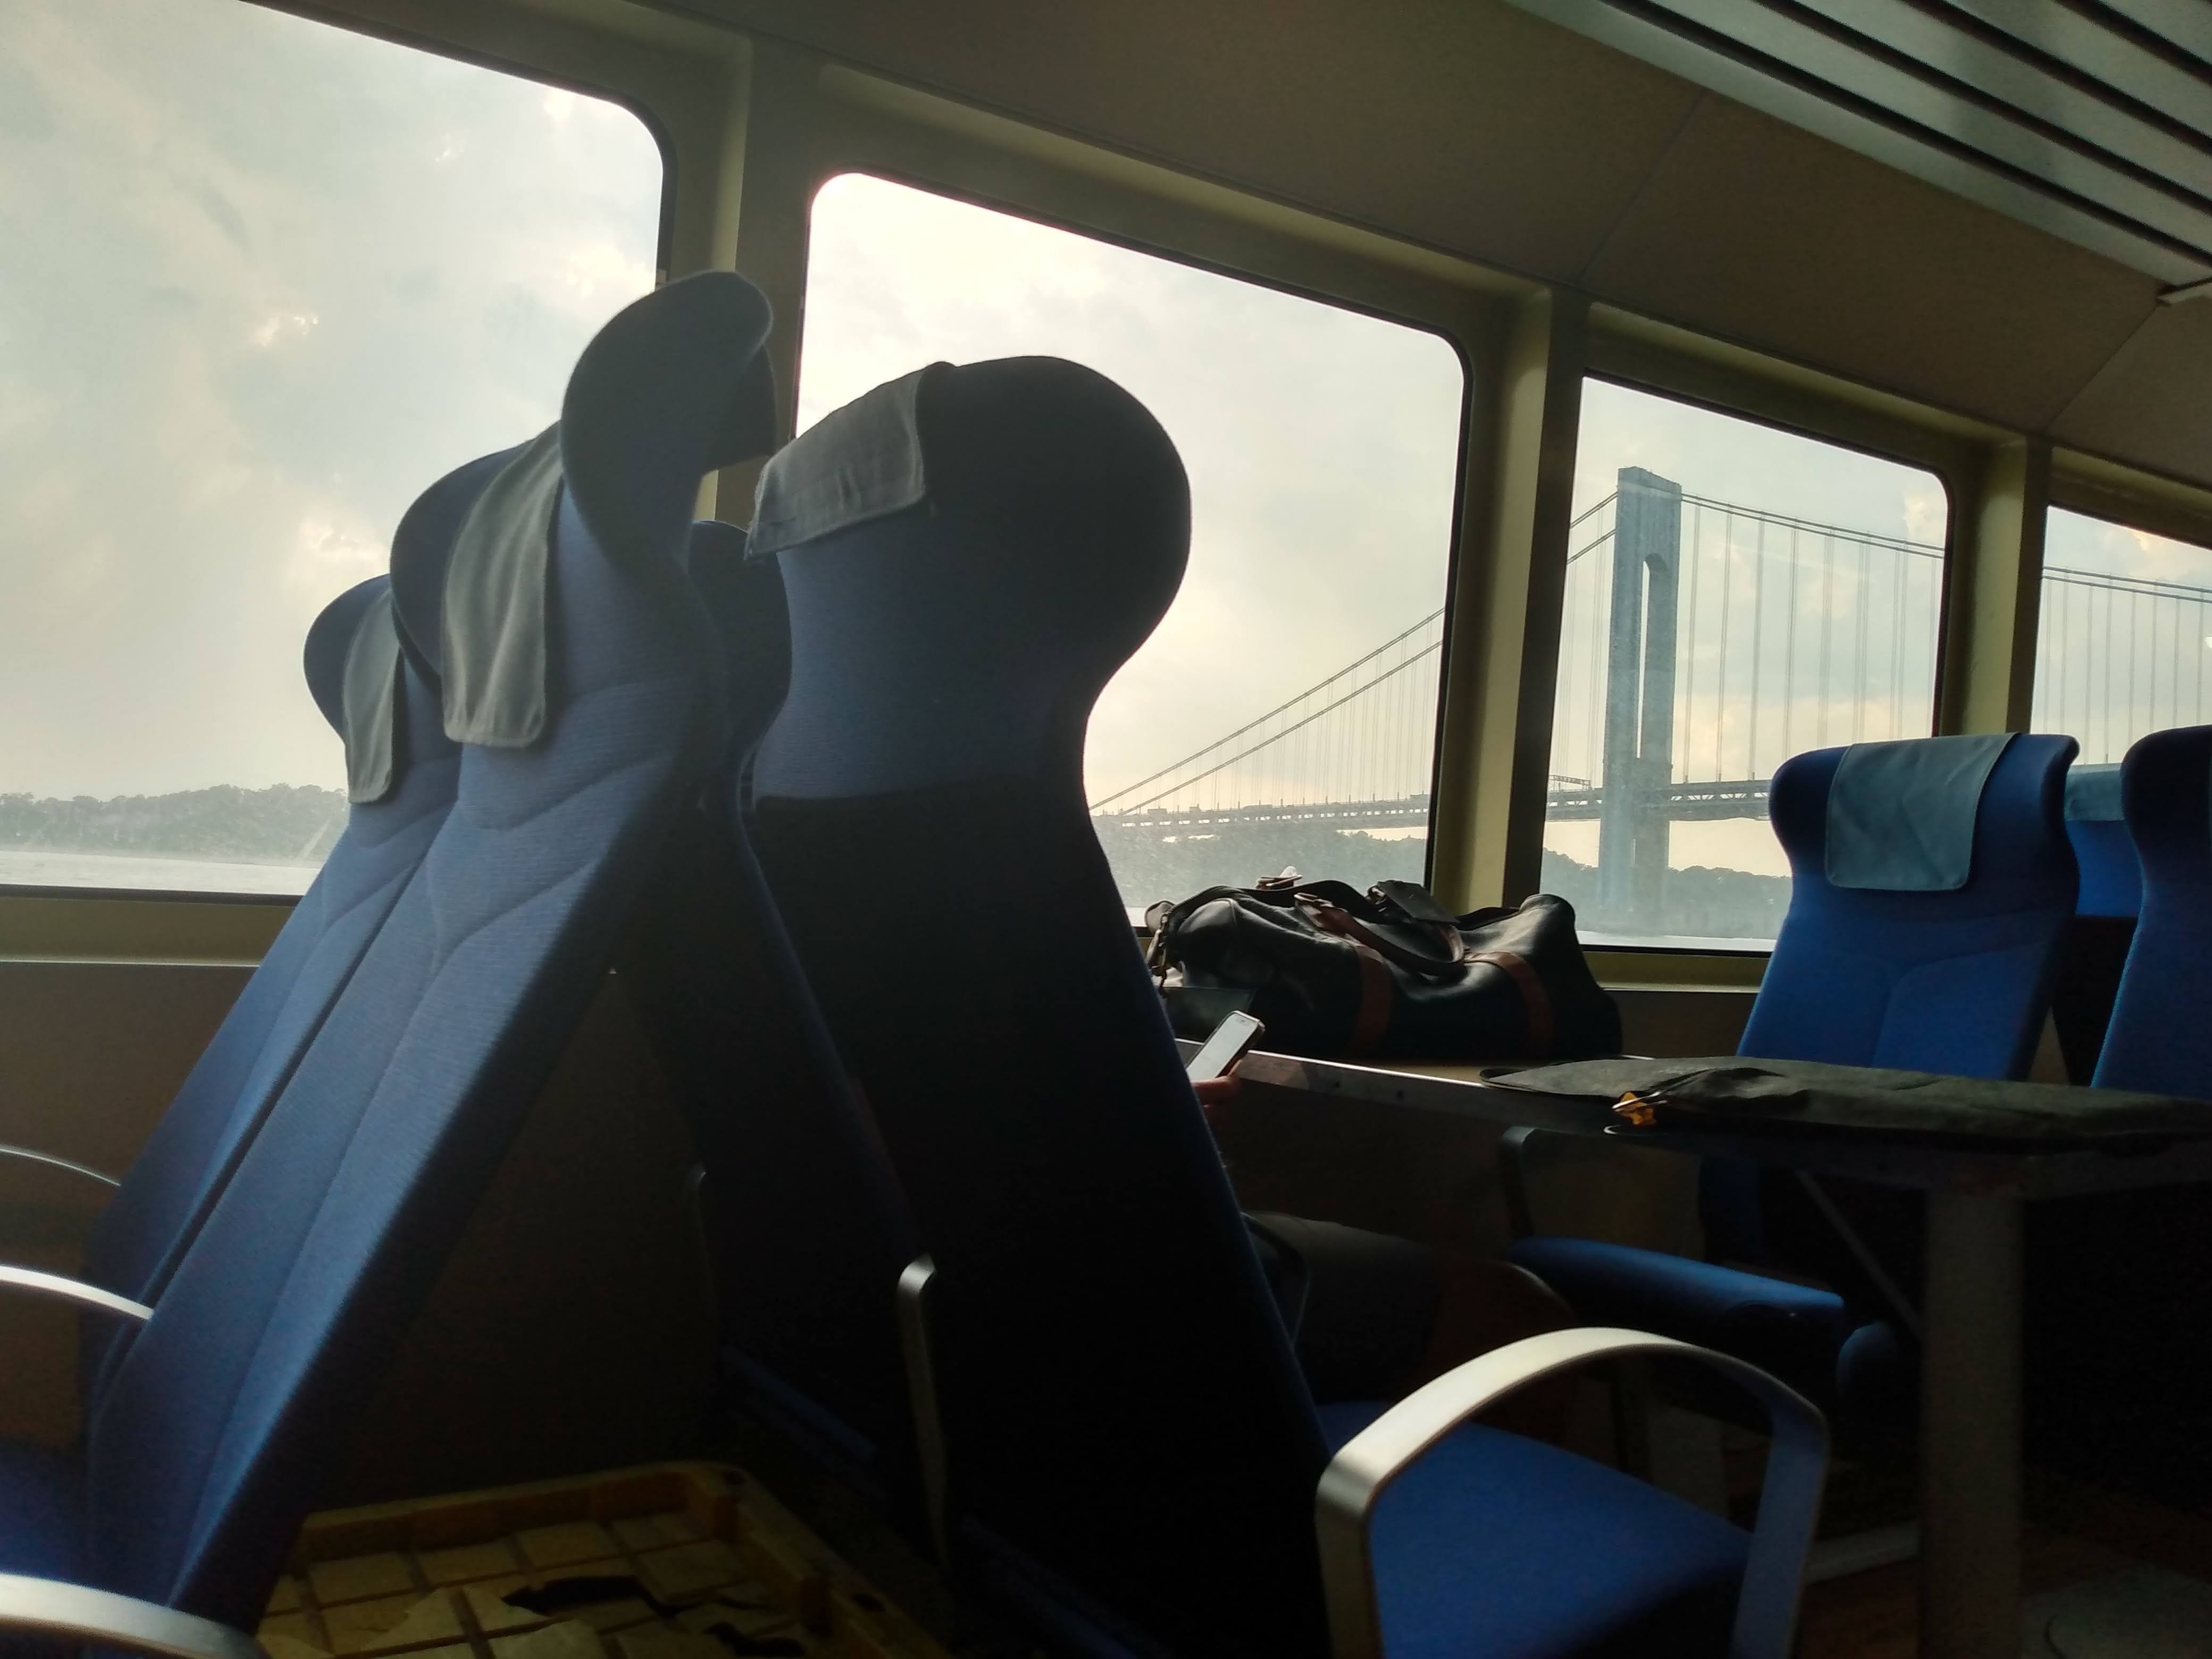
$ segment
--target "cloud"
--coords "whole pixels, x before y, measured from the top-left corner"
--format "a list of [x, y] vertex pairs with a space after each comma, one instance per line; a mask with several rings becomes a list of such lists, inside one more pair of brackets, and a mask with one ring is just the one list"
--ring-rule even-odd
[[[457, 464], [524, 439], [551, 420], [574, 356], [604, 318], [650, 283], [659, 226], [663, 161], [648, 132], [628, 112], [566, 93], [574, 119], [549, 121], [544, 86], [234, 0], [9, 0], [0, 15], [0, 789], [64, 796], [337, 781], [339, 757], [299, 679], [301, 641], [324, 603], [383, 565], [391, 530], [416, 495]], [[30, 143], [16, 111], [35, 106], [67, 142]]]
[[267, 350], [283, 340], [302, 338], [315, 328], [319, 319], [313, 313], [278, 311], [269, 313], [251, 332], [249, 338], [257, 349]]

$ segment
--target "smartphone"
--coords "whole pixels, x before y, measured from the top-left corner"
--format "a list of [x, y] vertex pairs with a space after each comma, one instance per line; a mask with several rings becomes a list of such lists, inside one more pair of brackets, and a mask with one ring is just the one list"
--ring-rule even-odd
[[1238, 1012], [1227, 1014], [1188, 1063], [1188, 1077], [1194, 1082], [1207, 1081], [1224, 1075], [1264, 1034], [1264, 1024], [1248, 1013]]

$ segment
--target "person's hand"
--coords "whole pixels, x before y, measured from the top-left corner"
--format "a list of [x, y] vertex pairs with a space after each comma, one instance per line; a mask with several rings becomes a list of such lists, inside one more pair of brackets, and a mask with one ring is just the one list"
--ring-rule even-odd
[[1193, 1082], [1193, 1087], [1203, 1111], [1211, 1123], [1216, 1106], [1234, 1097], [1241, 1088], [1241, 1082], [1233, 1069], [1230, 1073], [1216, 1079]]

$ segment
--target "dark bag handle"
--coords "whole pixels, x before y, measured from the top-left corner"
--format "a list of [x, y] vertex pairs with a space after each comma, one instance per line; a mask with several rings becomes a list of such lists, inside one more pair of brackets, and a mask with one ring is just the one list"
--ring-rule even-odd
[[1444, 945], [1447, 955], [1441, 959], [1413, 951], [1378, 933], [1344, 907], [1320, 895], [1304, 891], [1297, 894], [1297, 907], [1318, 927], [1363, 945], [1389, 961], [1413, 972], [1431, 975], [1448, 973], [1468, 959], [1466, 942], [1455, 926], [1439, 926], [1419, 921], [1413, 925], [1428, 927]]

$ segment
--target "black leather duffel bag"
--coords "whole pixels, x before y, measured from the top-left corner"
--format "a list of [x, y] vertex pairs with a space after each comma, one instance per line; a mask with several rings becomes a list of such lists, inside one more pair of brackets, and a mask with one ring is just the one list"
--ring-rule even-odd
[[1267, 1024], [1266, 1048], [1319, 1057], [1366, 1056], [1439, 1060], [1571, 1059], [1618, 1054], [1621, 1036], [1618, 1009], [1591, 973], [1576, 933], [1572, 907], [1556, 896], [1537, 895], [1514, 908], [1495, 908], [1455, 916], [1417, 884], [1386, 880], [1363, 895], [1345, 883], [1278, 878], [1251, 889], [1217, 887], [1151, 911], [1152, 959], [1181, 1034], [1200, 1036], [1230, 1007], [1243, 1007]]

